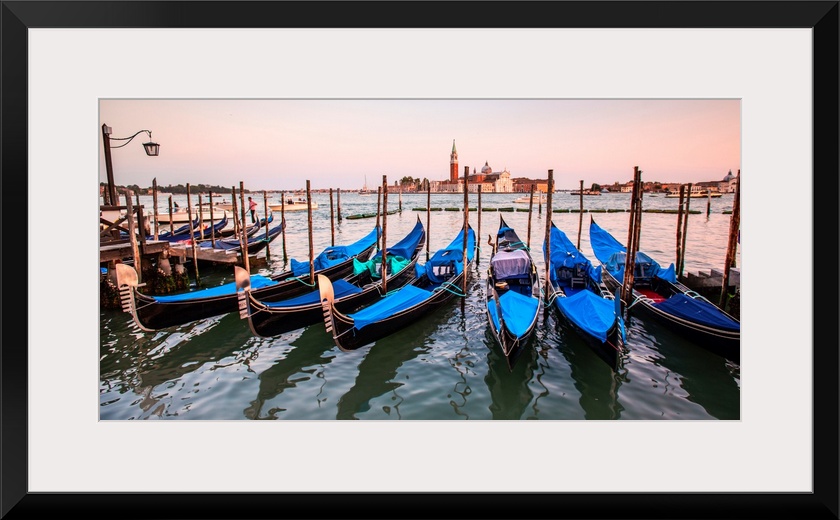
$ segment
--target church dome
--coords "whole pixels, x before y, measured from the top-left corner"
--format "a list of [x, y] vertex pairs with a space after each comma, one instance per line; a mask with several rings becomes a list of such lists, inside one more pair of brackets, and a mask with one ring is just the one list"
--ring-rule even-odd
[[489, 165], [487, 161], [486, 161], [484, 166], [482, 167], [481, 172], [483, 174], [488, 174], [492, 173], [492, 169]]
[[722, 181], [727, 182], [734, 178], [733, 173], [732, 175], [731, 169]]

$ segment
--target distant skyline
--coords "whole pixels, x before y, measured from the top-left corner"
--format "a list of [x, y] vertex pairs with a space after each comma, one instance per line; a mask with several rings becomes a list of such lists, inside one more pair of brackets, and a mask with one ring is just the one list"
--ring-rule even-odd
[[[546, 178], [548, 169], [553, 169], [556, 189], [572, 189], [597, 183], [603, 185], [632, 181], [634, 165], [643, 170], [642, 181], [681, 182], [717, 181], [741, 168], [741, 107], [738, 99], [595, 100], [533, 99], [476, 100], [472, 99], [170, 99], [101, 99], [99, 123], [113, 127], [112, 137], [128, 137], [141, 130], [149, 130], [160, 147], [159, 157], [146, 157], [142, 144], [149, 137], [143, 132], [125, 147], [111, 150], [116, 185], [151, 186], [154, 178], [159, 186], [195, 184], [238, 186], [241, 181], [248, 190], [294, 190], [304, 188], [308, 179], [313, 189], [336, 188], [352, 190], [380, 185], [384, 174], [390, 185], [406, 176], [433, 181], [447, 179], [453, 140], [458, 153], [459, 173], [478, 171], [487, 163], [496, 171], [508, 170], [512, 177]], [[103, 148], [100, 140], [100, 182], [107, 182]]]

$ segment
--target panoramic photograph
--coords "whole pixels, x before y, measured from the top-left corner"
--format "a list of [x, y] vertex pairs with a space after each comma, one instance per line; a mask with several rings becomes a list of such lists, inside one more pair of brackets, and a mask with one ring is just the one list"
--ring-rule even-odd
[[740, 267], [741, 100], [733, 99], [171, 99], [100, 98], [98, 102], [99, 302], [99, 420], [316, 421], [358, 420], [493, 421], [741, 420]]

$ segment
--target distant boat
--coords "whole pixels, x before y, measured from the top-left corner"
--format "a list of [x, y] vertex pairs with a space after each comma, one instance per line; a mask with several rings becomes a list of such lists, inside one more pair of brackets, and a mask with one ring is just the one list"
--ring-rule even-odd
[[[297, 199], [287, 198], [284, 204], [279, 203], [269, 204], [269, 208], [273, 211], [295, 211], [306, 211], [308, 207], [306, 199], [299, 197]], [[318, 209], [318, 204], [313, 201], [311, 205], [312, 210]]]
[[[543, 192], [534, 193], [534, 203], [546, 203], [547, 199], [547, 195]], [[516, 203], [530, 203], [531, 198], [530, 194], [523, 196], [518, 198], [513, 201]]]
[[[709, 197], [714, 198], [718, 198], [722, 196], [722, 193], [716, 192], [693, 192], [689, 194], [689, 198], [707, 198]], [[665, 198], [678, 198], [680, 197], [679, 193], [667, 193]]]
[[[603, 193], [602, 192], [597, 190], [583, 190], [582, 194], [585, 195], [590, 195], [599, 196]], [[581, 195], [581, 190], [574, 190], [569, 192], [570, 195]]]
[[[173, 224], [181, 224], [190, 222], [188, 208], [184, 207], [175, 207], [171, 214]], [[192, 220], [196, 220], [200, 217], [206, 223], [210, 224], [210, 208], [202, 206], [200, 213], [198, 207], [192, 208]], [[217, 223], [223, 219], [229, 218], [227, 211], [220, 208], [214, 208], [213, 215], [213, 222]], [[158, 212], [158, 218], [160, 225], [168, 225], [170, 220], [170, 211]]]
[[[226, 199], [219, 200], [214, 200], [212, 204], [214, 209], [220, 209], [229, 211], [233, 211], [233, 206], [232, 202]], [[200, 203], [200, 207], [207, 209], [211, 206], [210, 200]]]
[[361, 190], [358, 191], [359, 195], [364, 196], [368, 196], [372, 193], [371, 192], [368, 188], [366, 180], [366, 175], [365, 178], [365, 182]]

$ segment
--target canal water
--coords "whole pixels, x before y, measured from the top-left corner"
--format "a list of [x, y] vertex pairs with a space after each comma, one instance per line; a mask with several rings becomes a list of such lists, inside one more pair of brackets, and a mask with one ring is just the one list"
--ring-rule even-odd
[[[476, 193], [470, 196], [470, 225], [478, 232], [479, 260], [473, 268], [465, 301], [455, 298], [449, 305], [392, 335], [351, 353], [339, 351], [321, 323], [271, 338], [257, 338], [235, 313], [154, 332], [143, 332], [133, 326], [129, 313], [100, 308], [99, 417], [100, 421], [173, 420], [240, 421], [245, 420], [304, 421], [363, 420], [371, 421], [606, 420], [737, 420], [741, 418], [740, 366], [631, 313], [627, 325], [627, 344], [616, 368], [609, 366], [552, 312], [540, 317], [534, 340], [511, 371], [488, 329], [483, 292], [490, 255], [488, 237], [498, 229], [500, 216], [529, 243], [541, 273], [545, 270], [541, 253], [548, 208], [513, 202], [520, 194], [482, 194], [480, 212]], [[685, 273], [724, 268], [733, 194], [711, 199], [692, 199], [687, 229]], [[348, 219], [349, 215], [376, 211], [377, 197], [345, 193], [333, 196], [334, 208], [345, 218], [331, 222], [329, 194], [312, 194], [319, 209], [312, 211], [314, 253], [332, 244], [350, 244], [373, 229], [376, 218]], [[624, 243], [629, 219], [630, 194], [585, 196], [583, 220], [578, 212], [551, 212], [553, 222], [576, 243], [579, 229], [581, 251], [597, 264], [589, 244], [588, 228], [590, 217]], [[271, 242], [264, 263], [251, 270], [267, 274], [287, 268], [290, 259], [308, 261], [307, 213], [286, 212], [287, 236]], [[463, 194], [432, 194], [428, 228], [430, 252], [448, 245], [463, 224]], [[639, 247], [665, 266], [675, 261], [677, 214], [644, 212]], [[427, 225], [426, 194], [391, 194], [387, 208], [403, 210], [386, 218], [388, 244], [408, 233], [418, 218]], [[233, 267], [198, 266], [203, 287], [233, 281]], [[678, 200], [648, 193], [642, 202], [645, 210], [677, 209]], [[554, 210], [578, 210], [580, 197], [560, 192], [553, 195]], [[150, 214], [154, 199], [145, 194], [139, 200]], [[169, 197], [158, 196], [158, 211], [165, 214]], [[269, 204], [279, 203], [279, 194], [268, 194]], [[182, 206], [186, 204], [186, 196], [172, 196]], [[511, 211], [489, 211], [500, 208], [515, 208]]]

